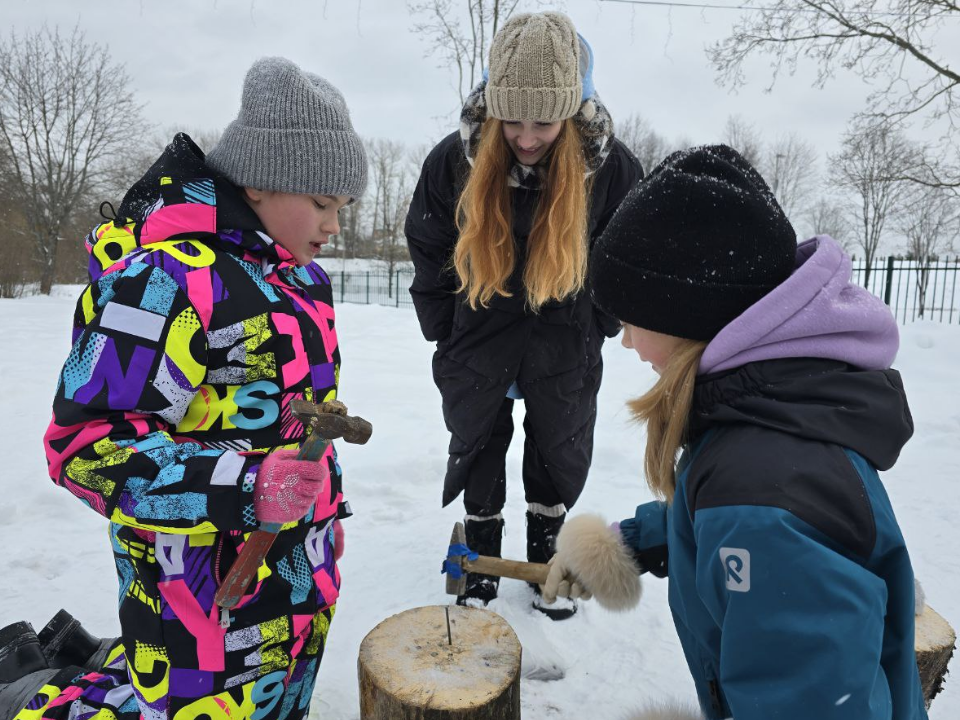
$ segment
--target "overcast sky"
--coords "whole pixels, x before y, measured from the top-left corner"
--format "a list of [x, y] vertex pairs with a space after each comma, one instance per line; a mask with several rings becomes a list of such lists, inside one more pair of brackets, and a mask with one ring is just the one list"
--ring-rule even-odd
[[[69, 29], [78, 24], [91, 39], [107, 44], [114, 59], [126, 64], [149, 120], [160, 127], [220, 129], [237, 114], [244, 73], [254, 59], [266, 55], [283, 55], [336, 84], [346, 96], [355, 126], [363, 136], [390, 138], [417, 145], [433, 143], [454, 129], [458, 100], [453, 69], [438, 67], [438, 58], [425, 56], [426, 44], [411, 29], [413, 23], [403, 0], [0, 0], [0, 28], [35, 29], [45, 23]], [[813, 68], [805, 68], [796, 76], [783, 78], [766, 94], [768, 58], [760, 57], [749, 66], [749, 85], [735, 93], [717, 85], [703, 48], [726, 35], [739, 14], [734, 11], [637, 6], [598, 0], [569, 0], [548, 6], [566, 11], [595, 50], [595, 85], [616, 120], [638, 111], [663, 135], [699, 143], [717, 140], [728, 115], [737, 113], [755, 124], [766, 140], [796, 130], [825, 152], [834, 150], [850, 116], [861, 107], [869, 89], [860, 79], [843, 72], [822, 91], [812, 87]], [[960, 27], [945, 28], [940, 48], [960, 47]]]

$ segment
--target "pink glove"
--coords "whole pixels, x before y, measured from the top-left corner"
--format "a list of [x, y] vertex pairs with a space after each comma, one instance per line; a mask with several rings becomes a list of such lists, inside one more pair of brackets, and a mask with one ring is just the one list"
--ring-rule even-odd
[[329, 469], [326, 461], [304, 461], [296, 459], [297, 450], [278, 450], [266, 456], [257, 472], [254, 494], [254, 506], [257, 519], [261, 522], [282, 524], [302, 519], [315, 503], [319, 494], [329, 486]]
[[341, 522], [339, 520], [335, 520], [333, 525], [334, 537], [334, 556], [336, 561], [339, 561], [343, 554], [344, 546], [344, 534]]

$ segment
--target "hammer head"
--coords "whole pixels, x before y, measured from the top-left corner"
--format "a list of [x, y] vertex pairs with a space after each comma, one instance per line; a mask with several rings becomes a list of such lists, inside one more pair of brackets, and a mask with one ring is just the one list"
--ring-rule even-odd
[[291, 402], [291, 408], [295, 416], [304, 424], [312, 428], [312, 432], [328, 440], [341, 438], [347, 442], [354, 444], [365, 444], [372, 435], [372, 425], [362, 418], [348, 415], [343, 404], [335, 401], [327, 403], [316, 404], [308, 401], [296, 399]]
[[466, 547], [465, 527], [463, 523], [457, 521], [452, 533], [445, 566], [446, 588], [446, 594], [463, 595], [466, 591], [466, 572], [463, 568], [464, 555], [455, 553], [455, 548], [461, 548]]

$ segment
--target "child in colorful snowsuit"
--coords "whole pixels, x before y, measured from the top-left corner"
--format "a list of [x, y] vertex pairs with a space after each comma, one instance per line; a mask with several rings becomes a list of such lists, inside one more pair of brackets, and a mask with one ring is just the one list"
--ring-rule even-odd
[[[328, 401], [336, 397], [340, 361], [329, 277], [311, 260], [338, 229], [338, 210], [364, 193], [367, 160], [342, 96], [330, 83], [279, 57], [256, 61], [246, 76], [240, 113], [207, 158], [187, 136], [179, 133], [148, 172], [127, 193], [114, 220], [98, 226], [89, 237], [91, 282], [77, 304], [72, 350], [63, 369], [45, 442], [51, 478], [108, 520], [119, 580], [121, 641], [108, 650], [102, 667], [37, 670], [43, 688], [27, 697], [17, 720], [91, 719], [191, 720], [198, 718], [293, 720], [306, 716], [340, 585], [335, 556], [341, 551], [338, 519], [348, 515], [341, 491], [341, 476], [332, 447], [318, 464], [294, 459], [306, 430], [290, 411], [291, 400]], [[284, 523], [272, 548], [239, 606], [227, 614], [215, 605], [213, 596], [249, 534], [263, 522]]]
[[[649, 486], [662, 500], [639, 505], [633, 517], [609, 527], [597, 516], [576, 517], [562, 530], [543, 597], [591, 594], [608, 607], [626, 608], [640, 599], [639, 572], [669, 578], [669, 604], [705, 718], [747, 720], [926, 720], [914, 650], [914, 579], [907, 548], [877, 470], [889, 470], [914, 430], [900, 375], [890, 367], [898, 348], [897, 324], [883, 302], [851, 282], [851, 261], [832, 238], [820, 235], [797, 246], [795, 232], [760, 175], [731, 148], [716, 145], [681, 151], [668, 158], [628, 197], [592, 252], [590, 278], [597, 304], [624, 322], [623, 342], [661, 375], [655, 387], [630, 405], [647, 430], [645, 470]], [[693, 717], [680, 711], [639, 717]]]

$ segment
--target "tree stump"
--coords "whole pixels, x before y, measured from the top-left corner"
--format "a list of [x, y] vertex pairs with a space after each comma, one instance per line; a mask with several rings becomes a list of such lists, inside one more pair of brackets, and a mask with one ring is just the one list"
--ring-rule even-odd
[[429, 606], [408, 610], [384, 620], [365, 637], [360, 646], [358, 666], [362, 720], [519, 720], [521, 647], [515, 632], [503, 618], [489, 610], [452, 606]]
[[953, 654], [956, 638], [956, 634], [946, 620], [927, 605], [920, 615], [916, 617], [915, 630], [915, 649], [922, 690], [928, 709], [933, 699], [941, 690], [948, 663]]

